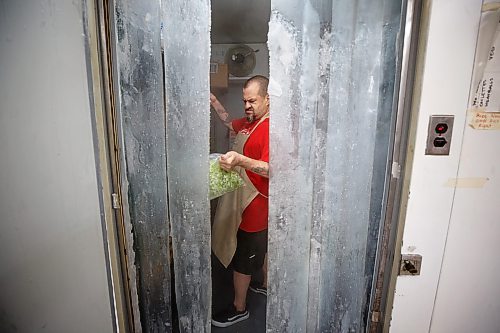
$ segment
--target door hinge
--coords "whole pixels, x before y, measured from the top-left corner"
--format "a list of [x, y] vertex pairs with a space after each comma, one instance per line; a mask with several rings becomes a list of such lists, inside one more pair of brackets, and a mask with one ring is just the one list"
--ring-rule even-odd
[[371, 317], [371, 321], [375, 323], [378, 323], [380, 319], [380, 314], [382, 314], [378, 311], [373, 311]]
[[394, 178], [399, 179], [401, 171], [401, 167], [399, 163], [395, 162], [393, 162], [391, 171], [393, 179]]
[[114, 193], [112, 193], [112, 203], [113, 209], [119, 209], [120, 207], [120, 202], [118, 194]]

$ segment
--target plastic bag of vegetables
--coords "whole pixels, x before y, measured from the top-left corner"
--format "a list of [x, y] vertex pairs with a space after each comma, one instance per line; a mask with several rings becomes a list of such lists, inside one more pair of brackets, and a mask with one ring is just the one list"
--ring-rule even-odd
[[220, 168], [219, 159], [222, 154], [217, 153], [213, 153], [209, 155], [210, 166], [209, 175], [209, 199], [211, 200], [220, 196], [224, 194], [235, 190], [244, 185], [244, 182], [240, 175], [235, 171], [226, 171]]

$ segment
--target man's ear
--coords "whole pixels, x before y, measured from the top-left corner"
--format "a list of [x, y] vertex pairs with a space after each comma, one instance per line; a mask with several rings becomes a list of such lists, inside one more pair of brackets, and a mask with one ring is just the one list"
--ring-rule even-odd
[[270, 103], [269, 94], [266, 94], [265, 101], [267, 107], [269, 107]]

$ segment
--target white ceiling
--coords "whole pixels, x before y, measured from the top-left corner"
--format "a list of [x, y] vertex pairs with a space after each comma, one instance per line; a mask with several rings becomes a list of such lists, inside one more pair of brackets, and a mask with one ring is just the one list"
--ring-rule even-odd
[[211, 33], [212, 43], [263, 43], [267, 42], [268, 25], [270, 14], [270, 0], [211, 0], [212, 12], [212, 35]]

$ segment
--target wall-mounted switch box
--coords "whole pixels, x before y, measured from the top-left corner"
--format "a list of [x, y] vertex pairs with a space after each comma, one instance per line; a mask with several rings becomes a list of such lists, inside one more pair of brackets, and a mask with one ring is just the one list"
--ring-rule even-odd
[[427, 144], [425, 154], [428, 155], [449, 155], [451, 143], [453, 126], [454, 120], [454, 116], [450, 115], [431, 115], [429, 121]]

